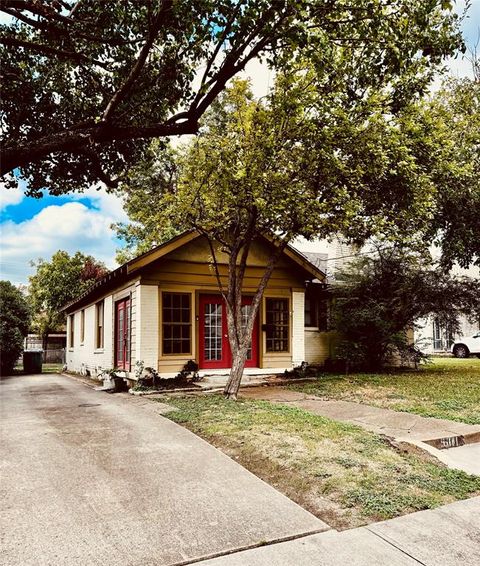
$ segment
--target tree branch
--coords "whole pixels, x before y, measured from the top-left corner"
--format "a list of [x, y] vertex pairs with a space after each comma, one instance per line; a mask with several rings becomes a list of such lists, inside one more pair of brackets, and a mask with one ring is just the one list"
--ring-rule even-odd
[[10, 37], [0, 37], [0, 43], [7, 46], [12, 46], [21, 47], [48, 55], [52, 55], [61, 58], [83, 63], [89, 63], [101, 67], [106, 70], [109, 70], [109, 65], [100, 61], [88, 57], [82, 54], [71, 51], [66, 51], [50, 47], [49, 46], [19, 39]]
[[[46, 19], [43, 20], [30, 18], [21, 12], [13, 9], [2, 7], [1, 11], [13, 17], [34, 28], [44, 32], [49, 32], [59, 36], [62, 36], [72, 38], [72, 37], [114, 46], [129, 45], [142, 42], [140, 39], [130, 40], [117, 39], [111, 37], [107, 38], [83, 33], [76, 29], [75, 28], [76, 21], [64, 28], [58, 25], [52, 23]], [[74, 6], [77, 7], [78, 3]]]
[[21, 0], [2, 0], [0, 3], [0, 9], [8, 8], [6, 9], [26, 10], [40, 17], [49, 18], [66, 23], [71, 23], [74, 21], [68, 16], [64, 16], [54, 9], [53, 6], [49, 6], [37, 1]]
[[124, 140], [194, 134], [198, 131], [198, 123], [193, 119], [176, 124], [157, 123], [145, 126], [113, 126], [109, 124], [100, 124], [95, 126], [79, 129], [70, 129], [56, 134], [52, 134], [24, 144], [8, 147], [3, 144], [0, 154], [0, 175], [3, 175], [28, 164], [46, 158], [49, 154], [57, 152], [77, 152], [88, 144], [105, 143]]
[[156, 16], [152, 26], [148, 33], [148, 37], [139, 53], [138, 57], [127, 78], [123, 84], [112, 97], [105, 110], [102, 117], [102, 121], [107, 122], [117, 107], [128, 93], [136, 79], [142, 70], [149, 54], [152, 46], [157, 36], [161, 26], [164, 22], [164, 18], [167, 12], [171, 10], [172, 4], [172, 0], [164, 0]]
[[216, 258], [216, 254], [211, 238], [208, 233], [201, 229], [202, 228], [197, 228], [200, 233], [207, 239], [212, 256], [213, 265], [218, 287], [224, 299], [226, 300], [226, 296], [224, 291], [223, 282], [222, 282], [218, 267], [218, 262]]
[[86, 148], [78, 151], [79, 154], [84, 155], [89, 158], [92, 164], [93, 169], [99, 180], [105, 184], [109, 188], [117, 188], [119, 183], [118, 179], [113, 179], [103, 170], [101, 161], [96, 153], [92, 149]]

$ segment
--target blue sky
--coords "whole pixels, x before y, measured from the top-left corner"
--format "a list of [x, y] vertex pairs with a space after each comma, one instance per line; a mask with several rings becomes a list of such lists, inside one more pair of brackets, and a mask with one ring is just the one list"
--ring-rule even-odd
[[[127, 222], [121, 200], [102, 189], [98, 190], [92, 189], [83, 194], [77, 194], [58, 197], [46, 195], [39, 200], [24, 196], [22, 186], [14, 190], [7, 190], [0, 184], [0, 231], [1, 245], [0, 278], [9, 280], [16, 284], [28, 282], [28, 276], [34, 271], [29, 262], [40, 257], [47, 259], [59, 248], [73, 254], [78, 250], [92, 255], [98, 259], [104, 261], [109, 268], [115, 268], [115, 251], [122, 245], [110, 227], [113, 222]], [[467, 44], [472, 48], [480, 39], [480, 0], [472, 0], [468, 16], [463, 24], [463, 31]], [[270, 81], [270, 73], [259, 62], [252, 62], [247, 71], [252, 80], [254, 92], [261, 95]], [[471, 64], [459, 56], [448, 61], [447, 65], [452, 75], [461, 76], [471, 75]], [[456, 3], [456, 9], [459, 13], [465, 8], [465, 0]]]
[[1, 278], [10, 280], [16, 284], [28, 282], [28, 276], [34, 271], [29, 262], [41, 257], [47, 259], [59, 249], [74, 253], [78, 250], [91, 255], [104, 262], [110, 269], [115, 267], [115, 251], [122, 245], [111, 229], [111, 224], [115, 222], [123, 222], [127, 220], [121, 199], [103, 190], [91, 189], [82, 194], [73, 194], [57, 197], [46, 195], [40, 200], [24, 196], [22, 186], [14, 190], [7, 190], [2, 187], [0, 205], [1, 261]]

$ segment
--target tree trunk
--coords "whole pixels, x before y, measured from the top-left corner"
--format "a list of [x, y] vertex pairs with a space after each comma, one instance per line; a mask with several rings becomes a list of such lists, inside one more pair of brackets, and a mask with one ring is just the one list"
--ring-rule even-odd
[[250, 242], [242, 255], [238, 273], [237, 270], [236, 257], [232, 258], [229, 268], [229, 292], [226, 298], [227, 310], [228, 335], [232, 354], [232, 366], [229, 378], [224, 390], [224, 395], [230, 399], [236, 399], [240, 385], [252, 336], [253, 326], [258, 313], [263, 295], [274, 268], [281, 254], [289, 242], [285, 240], [270, 258], [255, 294], [252, 300], [250, 316], [245, 327], [242, 326], [241, 303], [243, 282], [247, 261]]
[[229, 379], [225, 387], [224, 394], [226, 398], [236, 400], [242, 377], [246, 361], [248, 350], [248, 342], [247, 345], [238, 349], [236, 353], [232, 354], [232, 365]]

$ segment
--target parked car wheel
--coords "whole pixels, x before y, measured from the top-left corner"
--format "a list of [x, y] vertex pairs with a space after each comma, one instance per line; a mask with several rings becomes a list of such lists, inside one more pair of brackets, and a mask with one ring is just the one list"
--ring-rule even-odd
[[470, 354], [469, 350], [467, 346], [463, 344], [456, 344], [453, 350], [453, 353], [456, 358], [468, 358]]

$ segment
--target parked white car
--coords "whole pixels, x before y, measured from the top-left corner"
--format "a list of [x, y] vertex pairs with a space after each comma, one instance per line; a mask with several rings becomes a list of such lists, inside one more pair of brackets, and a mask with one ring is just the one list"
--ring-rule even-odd
[[451, 350], [454, 356], [458, 358], [468, 358], [472, 353], [480, 357], [480, 331], [469, 337], [463, 337], [457, 341], [452, 345]]

